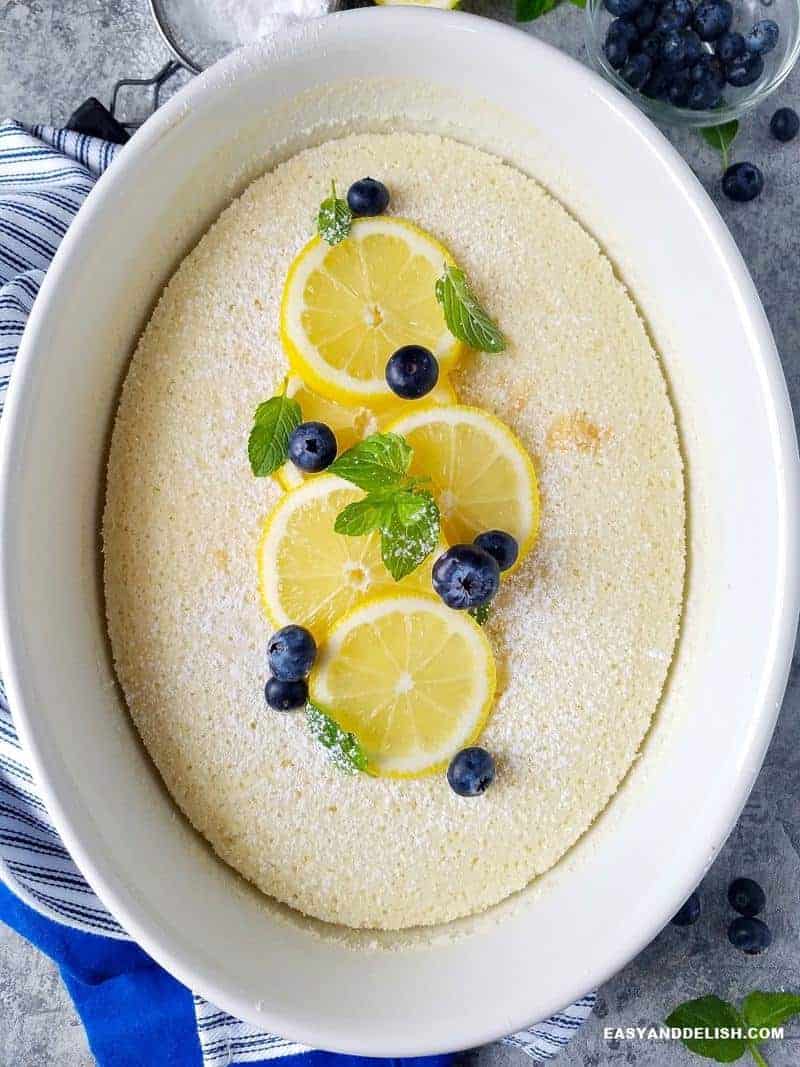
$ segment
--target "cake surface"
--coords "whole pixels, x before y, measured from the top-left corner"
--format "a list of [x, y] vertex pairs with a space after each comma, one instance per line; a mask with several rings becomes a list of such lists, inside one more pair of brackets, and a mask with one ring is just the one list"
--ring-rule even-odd
[[[116, 669], [137, 729], [177, 804], [223, 859], [271, 896], [317, 918], [354, 927], [397, 929], [475, 914], [520, 889], [558, 860], [607, 804], [633, 761], [659, 702], [679, 627], [684, 573], [684, 499], [682, 467], [675, 423], [661, 369], [636, 308], [596, 242], [536, 182], [484, 152], [430, 134], [348, 136], [301, 153], [260, 179], [223, 213], [171, 279], [137, 347], [125, 384], [112, 438], [103, 533], [107, 614]], [[382, 178], [392, 192], [391, 212], [411, 219], [446, 244], [484, 298], [510, 342], [501, 355], [468, 355], [453, 379], [461, 401], [493, 411], [516, 431], [536, 462], [542, 498], [541, 532], [535, 550], [502, 586], [487, 631], [498, 662], [498, 699], [481, 741], [496, 757], [498, 772], [493, 788], [473, 802], [454, 795], [441, 775], [404, 781], [341, 774], [309, 735], [303, 715], [270, 714], [264, 706], [265, 648], [270, 629], [260, 605], [255, 559], [263, 519], [281, 491], [270, 479], [252, 478], [245, 446], [255, 406], [276, 391], [287, 369], [277, 330], [281, 292], [290, 262], [309, 237], [314, 210], [335, 177], [340, 189], [367, 174]]]

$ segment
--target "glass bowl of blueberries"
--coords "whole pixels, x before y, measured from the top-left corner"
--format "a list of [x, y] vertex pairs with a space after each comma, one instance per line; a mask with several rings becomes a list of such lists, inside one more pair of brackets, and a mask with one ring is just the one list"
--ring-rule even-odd
[[595, 0], [586, 0], [586, 43], [590, 58], [606, 77], [659, 123], [697, 127], [723, 125], [755, 107], [782, 83], [800, 55], [800, 0]]

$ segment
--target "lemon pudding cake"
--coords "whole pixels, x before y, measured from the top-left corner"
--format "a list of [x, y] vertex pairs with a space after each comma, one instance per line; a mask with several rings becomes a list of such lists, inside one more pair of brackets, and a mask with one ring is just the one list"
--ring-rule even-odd
[[109, 458], [103, 541], [108, 624], [116, 669], [137, 729], [176, 802], [220, 856], [265, 893], [313, 917], [347, 926], [391, 930], [443, 922], [485, 910], [550, 868], [602, 812], [635, 758], [661, 697], [679, 627], [684, 569], [684, 492], [678, 435], [660, 365], [633, 302], [595, 241], [536, 181], [477, 149], [430, 134], [373, 134], [348, 136], [302, 152], [259, 179], [227, 209], [175, 272], [139, 341], [123, 388]]

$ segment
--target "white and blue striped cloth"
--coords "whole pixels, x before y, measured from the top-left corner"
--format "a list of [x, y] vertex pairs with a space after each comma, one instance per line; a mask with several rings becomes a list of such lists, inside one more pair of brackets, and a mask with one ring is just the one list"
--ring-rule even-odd
[[[0, 415], [21, 335], [46, 270], [64, 234], [98, 176], [113, 160], [120, 147], [79, 133], [41, 126], [28, 129], [15, 122], [0, 123]], [[0, 879], [31, 909], [71, 928], [126, 941], [127, 935], [87, 883], [65, 849], [43, 803], [15, 729], [5, 691], [0, 680]], [[203, 1067], [227, 1067], [304, 1053], [307, 1048], [239, 1021], [195, 994], [194, 1009]], [[536, 1062], [552, 1059], [568, 1042], [591, 1012], [595, 994], [589, 994], [552, 1018], [505, 1039]]]

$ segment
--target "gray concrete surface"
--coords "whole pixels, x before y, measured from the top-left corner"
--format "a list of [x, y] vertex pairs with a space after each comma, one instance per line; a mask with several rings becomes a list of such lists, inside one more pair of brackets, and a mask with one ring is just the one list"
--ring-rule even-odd
[[[694, 1059], [678, 1044], [604, 1041], [602, 1027], [657, 1024], [682, 1000], [710, 992], [736, 999], [755, 988], [800, 990], [800, 659], [796, 655], [782, 716], [765, 765], [741, 821], [703, 883], [704, 917], [690, 930], [667, 927], [646, 950], [601, 989], [596, 1013], [558, 1060], [563, 1067], [611, 1067], [618, 1064], [655, 1067], [689, 1064]], [[149, 19], [146, 0], [0, 0], [0, 114], [26, 121], [62, 122], [89, 93], [107, 101], [116, 78], [153, 73], [168, 57]], [[719, 207], [749, 265], [775, 333], [796, 411], [800, 411], [800, 297], [797, 261], [800, 249], [800, 141], [783, 147], [770, 139], [767, 127], [773, 109], [780, 104], [800, 105], [800, 72], [795, 73], [773, 100], [744, 122], [733, 156], [759, 163], [767, 183], [760, 199], [749, 205], [733, 205], [720, 195], [720, 163], [711, 149], [692, 132], [669, 133]], [[82, 1067], [92, 1063], [82, 1031], [53, 966], [20, 938], [0, 925], [0, 1067]], [[772, 949], [762, 957], [748, 958], [731, 948], [724, 935], [729, 916], [724, 894], [729, 880], [740, 873], [757, 878], [768, 892], [768, 919], [775, 935]], [[583, 60], [582, 12], [567, 3], [529, 27], [530, 31]], [[518, 1051], [493, 1046], [466, 1054], [462, 1061], [471, 1067], [518, 1067], [524, 1060]], [[800, 1062], [800, 1021], [785, 1042], [765, 1049], [770, 1067], [792, 1067]], [[465, 0], [466, 8], [510, 21], [509, 7], [488, 0]], [[138, 101], [128, 98], [129, 114]], [[490, 974], [475, 979], [490, 982]]]

